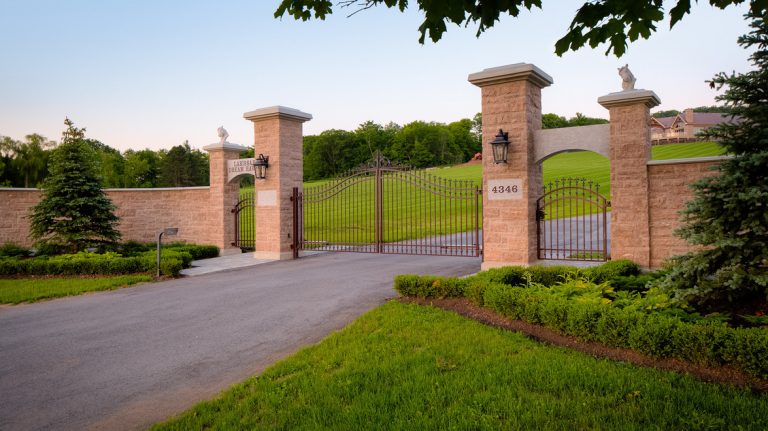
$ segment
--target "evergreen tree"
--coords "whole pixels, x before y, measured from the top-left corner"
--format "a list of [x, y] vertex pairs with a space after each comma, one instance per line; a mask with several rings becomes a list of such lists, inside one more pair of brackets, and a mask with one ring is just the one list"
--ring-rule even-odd
[[742, 119], [738, 124], [722, 124], [709, 130], [709, 138], [717, 139], [734, 157], [718, 165], [719, 175], [706, 178], [694, 184], [695, 197], [683, 212], [684, 226], [677, 233], [694, 245], [703, 246], [699, 251], [675, 258], [670, 274], [661, 283], [675, 295], [703, 311], [716, 310], [747, 310], [764, 301], [768, 284], [768, 179], [768, 26], [763, 18], [750, 15], [752, 32], [739, 38], [738, 43], [746, 48], [757, 48], [750, 58], [756, 69], [744, 74], [717, 74], [709, 84], [714, 88], [728, 88], [717, 99], [725, 103], [732, 113]]
[[42, 200], [31, 211], [31, 237], [40, 245], [54, 245], [75, 252], [97, 244], [114, 243], [120, 239], [120, 234], [117, 229], [118, 217], [114, 214], [115, 206], [103, 191], [100, 179], [97, 174], [94, 151], [84, 138], [84, 129], [76, 128], [70, 119], [65, 119], [67, 130], [63, 133], [62, 142], [53, 152], [49, 166], [49, 175], [44, 182]]

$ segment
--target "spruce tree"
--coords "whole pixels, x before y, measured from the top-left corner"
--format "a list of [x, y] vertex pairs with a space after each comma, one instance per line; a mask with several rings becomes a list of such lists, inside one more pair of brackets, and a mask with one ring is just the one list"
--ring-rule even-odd
[[65, 119], [66, 130], [63, 134], [61, 144], [53, 151], [49, 168], [49, 174], [43, 185], [42, 200], [31, 209], [31, 236], [39, 245], [51, 245], [60, 247], [70, 252], [76, 252], [95, 245], [116, 243], [121, 237], [117, 227], [119, 219], [114, 213], [116, 208], [103, 191], [95, 161], [95, 153], [85, 140], [84, 134], [85, 130], [75, 127], [71, 120]]
[[741, 74], [718, 73], [709, 84], [714, 88], [727, 88], [717, 99], [725, 104], [740, 121], [732, 124], [721, 124], [708, 132], [710, 138], [718, 139], [732, 157], [717, 166], [718, 174], [699, 181], [692, 186], [696, 195], [683, 212], [683, 227], [676, 232], [693, 245], [700, 246], [700, 250], [675, 258], [670, 266], [671, 272], [661, 283], [676, 297], [703, 311], [748, 311], [765, 303], [768, 283], [768, 27], [763, 17], [748, 15], [752, 31], [738, 39], [738, 43], [746, 49], [756, 49], [749, 59], [757, 69]]

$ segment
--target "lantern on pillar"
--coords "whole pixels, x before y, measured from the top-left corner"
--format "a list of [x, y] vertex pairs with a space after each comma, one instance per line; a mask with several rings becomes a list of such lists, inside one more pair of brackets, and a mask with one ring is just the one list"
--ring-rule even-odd
[[268, 162], [269, 156], [264, 156], [263, 154], [259, 154], [257, 158], [255, 159], [254, 164], [254, 174], [256, 179], [266, 179], [266, 171], [268, 167]]
[[503, 163], [507, 163], [508, 151], [509, 143], [508, 136], [508, 132], [504, 132], [501, 128], [499, 132], [491, 143], [493, 157], [494, 163], [498, 164]]

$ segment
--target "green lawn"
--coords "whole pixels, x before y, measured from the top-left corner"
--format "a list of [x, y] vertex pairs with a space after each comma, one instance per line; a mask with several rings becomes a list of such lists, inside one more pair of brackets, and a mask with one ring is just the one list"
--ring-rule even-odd
[[713, 142], [694, 142], [692, 143], [685, 143], [661, 145], [652, 147], [652, 160], [659, 160], [716, 156], [725, 154], [725, 149], [717, 143]]
[[176, 419], [154, 426], [155, 430], [244, 429], [318, 430], [434, 429], [611, 430], [679, 430], [722, 429], [761, 430], [768, 428], [768, 397], [730, 387], [700, 382], [686, 376], [600, 359], [563, 348], [539, 344], [518, 333], [492, 328], [439, 309], [391, 302], [364, 315], [348, 327], [270, 367], [262, 375], [248, 379], [221, 394], [217, 399], [199, 404]]
[[124, 276], [89, 278], [72, 277], [62, 278], [36, 278], [14, 279], [0, 279], [0, 304], [16, 304], [24, 302], [34, 302], [42, 300], [68, 296], [78, 295], [86, 292], [111, 290], [142, 282], [152, 281], [152, 277], [148, 275], [130, 275]]
[[[468, 196], [460, 200], [446, 199], [426, 191], [416, 185], [393, 181], [385, 184], [384, 241], [391, 242], [468, 231], [473, 228], [474, 200]], [[374, 241], [374, 225], [373, 182], [364, 182], [347, 189], [330, 200], [322, 209], [308, 205], [305, 209], [305, 239], [352, 243], [368, 243]], [[584, 178], [599, 184], [599, 192], [611, 200], [610, 177], [610, 165], [608, 159], [596, 153], [578, 151], [558, 154], [543, 162], [543, 183], [547, 185], [561, 178]], [[652, 159], [690, 158], [723, 154], [723, 149], [716, 142], [669, 144], [652, 147]], [[482, 165], [477, 164], [428, 169], [420, 174], [451, 180], [463, 180], [481, 184]], [[567, 217], [597, 210], [577, 205], [572, 208], [566, 201], [561, 206], [549, 208], [548, 216]], [[327, 186], [334, 180], [321, 180], [304, 183], [305, 194], [309, 190]], [[432, 214], [444, 214], [437, 222], [433, 220]], [[253, 189], [242, 189], [241, 193], [247, 193]]]

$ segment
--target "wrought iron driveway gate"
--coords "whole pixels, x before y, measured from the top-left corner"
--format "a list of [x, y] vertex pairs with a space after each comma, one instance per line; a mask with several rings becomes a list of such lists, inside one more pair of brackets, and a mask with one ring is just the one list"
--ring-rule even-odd
[[538, 259], [604, 261], [609, 259], [607, 213], [610, 203], [599, 191], [599, 184], [585, 179], [563, 178], [546, 185], [543, 194], [537, 201], [537, 225]]
[[372, 161], [350, 172], [347, 176], [317, 185], [305, 187], [302, 193], [296, 187], [293, 192], [294, 212], [294, 256], [298, 256], [298, 250], [315, 250], [347, 252], [457, 256], [479, 256], [481, 252], [480, 237], [480, 189], [473, 181], [445, 179], [395, 164], [377, 153]]

